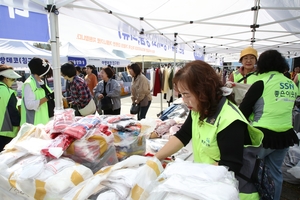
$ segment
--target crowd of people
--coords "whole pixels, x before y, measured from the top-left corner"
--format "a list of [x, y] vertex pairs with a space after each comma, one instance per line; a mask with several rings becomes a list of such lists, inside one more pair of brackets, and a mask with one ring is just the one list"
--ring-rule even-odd
[[[284, 57], [276, 50], [269, 50], [262, 52], [260, 57], [254, 48], [248, 47], [241, 51], [239, 61], [243, 66], [231, 73], [228, 80], [233, 83], [252, 84], [239, 106], [235, 104], [234, 94], [228, 88], [229, 83], [224, 84], [220, 76], [210, 65], [203, 61], [191, 61], [175, 73], [173, 80], [174, 90], [180, 94], [183, 101], [190, 110], [189, 116], [179, 130], [155, 156], [161, 160], [175, 153], [192, 140], [194, 160], [195, 162], [227, 166], [229, 170], [234, 172], [239, 182], [240, 199], [261, 199], [252, 183], [244, 179], [239, 175], [244, 167], [244, 152], [246, 147], [254, 147], [259, 150], [257, 156], [264, 159], [274, 179], [275, 187], [274, 199], [279, 200], [281, 195], [282, 183], [281, 167], [284, 157], [290, 146], [300, 142], [293, 128], [292, 115], [294, 103], [299, 93], [298, 88], [300, 66], [295, 68], [290, 78], [285, 75], [288, 67]], [[46, 124], [54, 114], [54, 103], [55, 95], [47, 85], [45, 79], [52, 75], [52, 69], [50, 64], [47, 60], [39, 58], [33, 58], [28, 64], [31, 74], [24, 82], [22, 93], [21, 113], [17, 107], [17, 99], [15, 93], [10, 87], [15, 80], [21, 77], [10, 66], [0, 65], [0, 103], [5, 106], [0, 115], [0, 146], [1, 150], [16, 134], [23, 123], [40, 124]], [[115, 72], [112, 66], [107, 66], [100, 69], [98, 82], [98, 74], [93, 65], [88, 65], [83, 69], [76, 66], [71, 62], [61, 65], [61, 75], [68, 83], [66, 97], [70, 107], [74, 109], [76, 116], [85, 116], [97, 112], [107, 115], [119, 115], [121, 111], [121, 86], [115, 78]], [[151, 105], [152, 98], [149, 81], [142, 72], [141, 68], [138, 64], [134, 63], [127, 66], [128, 72], [132, 76], [131, 95], [132, 104], [140, 104], [140, 109], [137, 115], [138, 120], [145, 118]], [[104, 107], [107, 102], [111, 106]]]

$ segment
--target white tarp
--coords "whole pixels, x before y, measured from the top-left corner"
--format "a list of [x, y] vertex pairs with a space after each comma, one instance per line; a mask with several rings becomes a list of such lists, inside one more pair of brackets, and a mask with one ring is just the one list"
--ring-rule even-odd
[[[144, 28], [144, 36], [159, 40], [170, 45], [174, 44], [174, 33], [178, 33], [176, 42], [180, 48], [184, 46], [185, 51], [192, 50], [197, 45], [203, 53], [204, 49], [207, 54], [217, 54], [222, 57], [226, 54], [239, 53], [241, 49], [252, 44], [260, 52], [270, 48], [276, 48], [285, 55], [293, 56], [297, 54], [299, 43], [300, 22], [299, 17], [300, 1], [276, 0], [271, 1], [267, 0], [216, 0], [210, 1], [188, 0], [183, 3], [181, 0], [154, 0], [150, 1], [142, 0], [134, 0], [128, 1], [112, 0], [108, 1], [102, 0], [39, 0], [17, 1], [0, 0], [0, 4], [21, 8], [29, 9], [36, 12], [46, 13], [44, 7], [54, 1], [60, 13], [97, 25], [132, 35], [137, 35]], [[76, 21], [69, 21], [69, 25], [81, 30]], [[256, 25], [255, 32], [249, 26]], [[260, 9], [255, 10], [255, 6], [259, 6]], [[94, 36], [91, 31], [89, 36]], [[252, 38], [255, 42], [251, 42]]]
[[[122, 51], [128, 54], [125, 58], [129, 59], [133, 62], [142, 62], [143, 56], [145, 61], [152, 61], [154, 62], [159, 60], [167, 62], [170, 62], [170, 60], [174, 60], [174, 54], [172, 50], [166, 50], [163, 48], [159, 48], [153, 44], [147, 43], [143, 44], [142, 39], [137, 37], [129, 39], [121, 35], [117, 28], [113, 29], [107, 28], [102, 26], [89, 23], [76, 18], [76, 26], [69, 22], [75, 20], [75, 18], [70, 17], [62, 14], [59, 17], [60, 40], [68, 40], [74, 44], [78, 44], [84, 48], [89, 48], [93, 55], [97, 51], [100, 57], [111, 58], [112, 56], [110, 52], [117, 50]], [[194, 60], [193, 52], [188, 52], [181, 53], [177, 53], [177, 60]], [[114, 59], [119, 58], [115, 56]], [[103, 47], [99, 47], [100, 44]], [[86, 51], [85, 54], [89, 54]], [[117, 66], [116, 64], [113, 66]]]
[[[174, 40], [174, 33], [178, 33], [176, 40], [179, 48], [191, 51], [196, 44], [201, 50], [207, 54], [217, 54], [222, 57], [227, 54], [238, 53], [244, 48], [252, 44], [260, 52], [270, 48], [276, 48], [285, 55], [289, 52], [293, 52], [298, 51], [299, 39], [299, 11], [300, 1], [277, 0], [273, 1], [265, 0], [225, 0], [202, 1], [196, 0], [188, 0], [183, 3], [181, 0], [160, 0], [146, 1], [136, 0], [126, 1], [112, 0], [110, 1], [98, 0], [92, 1], [74, 1], [61, 8], [60, 12], [66, 15], [78, 18], [85, 21], [112, 29], [117, 30], [122, 34], [128, 34], [131, 36], [138, 36], [142, 29], [144, 29], [144, 37], [159, 41], [172, 47]], [[276, 19], [273, 15], [274, 11], [277, 14]], [[288, 26], [290, 30], [286, 30], [284, 26]], [[260, 8], [255, 10], [256, 6]], [[254, 24], [253, 28], [249, 27]]]
[[[0, 5], [4, 5], [38, 12], [45, 13], [45, 7], [53, 8], [55, 12], [50, 12], [49, 17], [51, 36], [51, 45], [53, 54], [54, 72], [57, 82], [55, 80], [54, 84], [57, 95], [60, 91], [59, 49], [57, 46], [59, 43], [59, 13], [113, 30], [117, 30], [121, 39], [127, 42], [132, 42], [137, 45], [130, 45], [138, 48], [134, 50], [150, 52], [155, 46], [158, 51], [164, 51], [173, 52], [175, 46], [177, 54], [183, 54], [188, 51], [194, 51], [201, 57], [204, 52], [217, 60], [222, 60], [226, 55], [237, 54], [244, 48], [252, 44], [260, 53], [270, 48], [279, 50], [283, 55], [292, 57], [297, 55], [299, 50], [300, 16], [299, 12], [300, 8], [300, 1], [280, 0], [214, 0], [210, 1], [188, 0], [184, 1], [180, 0], [132, 0], [128, 1], [112, 0], [108, 1], [104, 0], [29, 0], [25, 1], [13, 0], [0, 0]], [[86, 42], [91, 45], [90, 40], [94, 41], [97, 37], [92, 32], [88, 35], [83, 37], [88, 39]], [[76, 27], [77, 19], [69, 22], [69, 24]], [[56, 107], [61, 107], [62, 101], [59, 105], [56, 101]], [[107, 42], [100, 39], [100, 44]], [[179, 57], [174, 54], [174, 58]]]
[[103, 48], [101, 47], [91, 49], [87, 49], [83, 47], [75, 45], [69, 42], [61, 47], [60, 48], [60, 55], [67, 57], [68, 57], [68, 60], [73, 60], [74, 64], [79, 66], [94, 65], [97, 67], [103, 67], [108, 65], [109, 64], [115, 67], [124, 67], [126, 66], [131, 62], [128, 60], [117, 56], [112, 53], [110, 53]]
[[48, 59], [51, 63], [52, 57], [52, 55], [50, 51], [48, 51], [34, 47], [29, 43], [28, 42], [16, 41], [0, 40], [0, 64], [4, 64], [12, 66], [16, 70], [29, 71], [28, 64], [29, 61], [34, 57], [38, 57]]

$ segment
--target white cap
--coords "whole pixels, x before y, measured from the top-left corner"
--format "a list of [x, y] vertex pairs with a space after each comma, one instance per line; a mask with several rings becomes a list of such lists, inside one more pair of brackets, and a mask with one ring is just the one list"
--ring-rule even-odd
[[0, 74], [1, 75], [7, 78], [9, 78], [16, 79], [22, 77], [20, 75], [13, 70], [11, 69], [6, 69], [8, 70], [1, 71]]

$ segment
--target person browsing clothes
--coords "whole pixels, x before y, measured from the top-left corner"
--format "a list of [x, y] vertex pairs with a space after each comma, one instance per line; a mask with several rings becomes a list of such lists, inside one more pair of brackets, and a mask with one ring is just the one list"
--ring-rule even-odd
[[137, 119], [140, 120], [146, 117], [146, 115], [150, 106], [152, 100], [152, 96], [150, 92], [150, 83], [148, 79], [142, 74], [142, 70], [138, 64], [134, 63], [135, 64], [131, 64], [127, 67], [131, 76], [132, 76], [131, 93], [131, 99], [133, 104], [136, 103], [140, 105], [140, 109], [137, 115]]
[[71, 108], [75, 109], [75, 116], [85, 116], [90, 114], [94, 114], [96, 110], [96, 106], [89, 88], [88, 87], [85, 81], [76, 74], [76, 70], [75, 65], [69, 62], [64, 64], [61, 67], [61, 76], [68, 81], [69, 81], [69, 96], [67, 98]]
[[114, 79], [112, 78], [114, 74], [113, 70], [109, 67], [106, 67], [101, 69], [100, 74], [101, 80], [94, 89], [94, 92], [95, 96], [99, 101], [98, 107], [101, 108], [101, 99], [102, 99], [106, 96], [111, 98], [112, 102], [112, 108], [107, 110], [103, 110], [104, 114], [107, 115], [119, 115], [121, 112], [121, 97], [120, 93], [121, 91], [121, 87], [119, 83]]

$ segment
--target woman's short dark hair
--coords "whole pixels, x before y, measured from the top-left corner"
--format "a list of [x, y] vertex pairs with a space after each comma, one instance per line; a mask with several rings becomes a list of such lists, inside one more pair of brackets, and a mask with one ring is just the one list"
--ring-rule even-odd
[[[188, 63], [176, 73], [173, 79], [174, 89], [179, 92], [178, 89], [178, 84], [185, 86], [197, 99], [199, 103], [198, 108], [200, 115], [200, 121], [203, 121], [206, 117], [210, 117], [214, 115], [217, 109], [218, 104], [224, 92], [220, 89], [224, 86], [223, 85], [219, 77], [213, 68], [207, 63], [203, 61], [197, 60]], [[235, 103], [232, 94], [226, 97], [234, 103]]]
[[112, 78], [114, 74], [114, 73], [110, 67], [105, 67], [101, 69], [106, 73], [108, 78]]
[[286, 69], [288, 66], [288, 64], [282, 54], [276, 50], [267, 50], [260, 55], [257, 64], [257, 73], [260, 74], [265, 73], [271, 71], [277, 71], [283, 73], [284, 73]]
[[66, 76], [70, 78], [76, 76], [76, 71], [75, 66], [71, 63], [70, 62], [63, 64], [61, 67], [61, 73]]
[[75, 67], [76, 71], [77, 71], [81, 73], [82, 71], [81, 72], [81, 67], [79, 66], [77, 66]]
[[93, 65], [87, 65], [86, 68], [89, 68], [93, 70], [94, 68], [95, 70], [95, 66]]
[[131, 64], [130, 63], [127, 67], [128, 69], [132, 69], [135, 74], [135, 76], [137, 76], [141, 73], [141, 69], [139, 65], [135, 63]]

